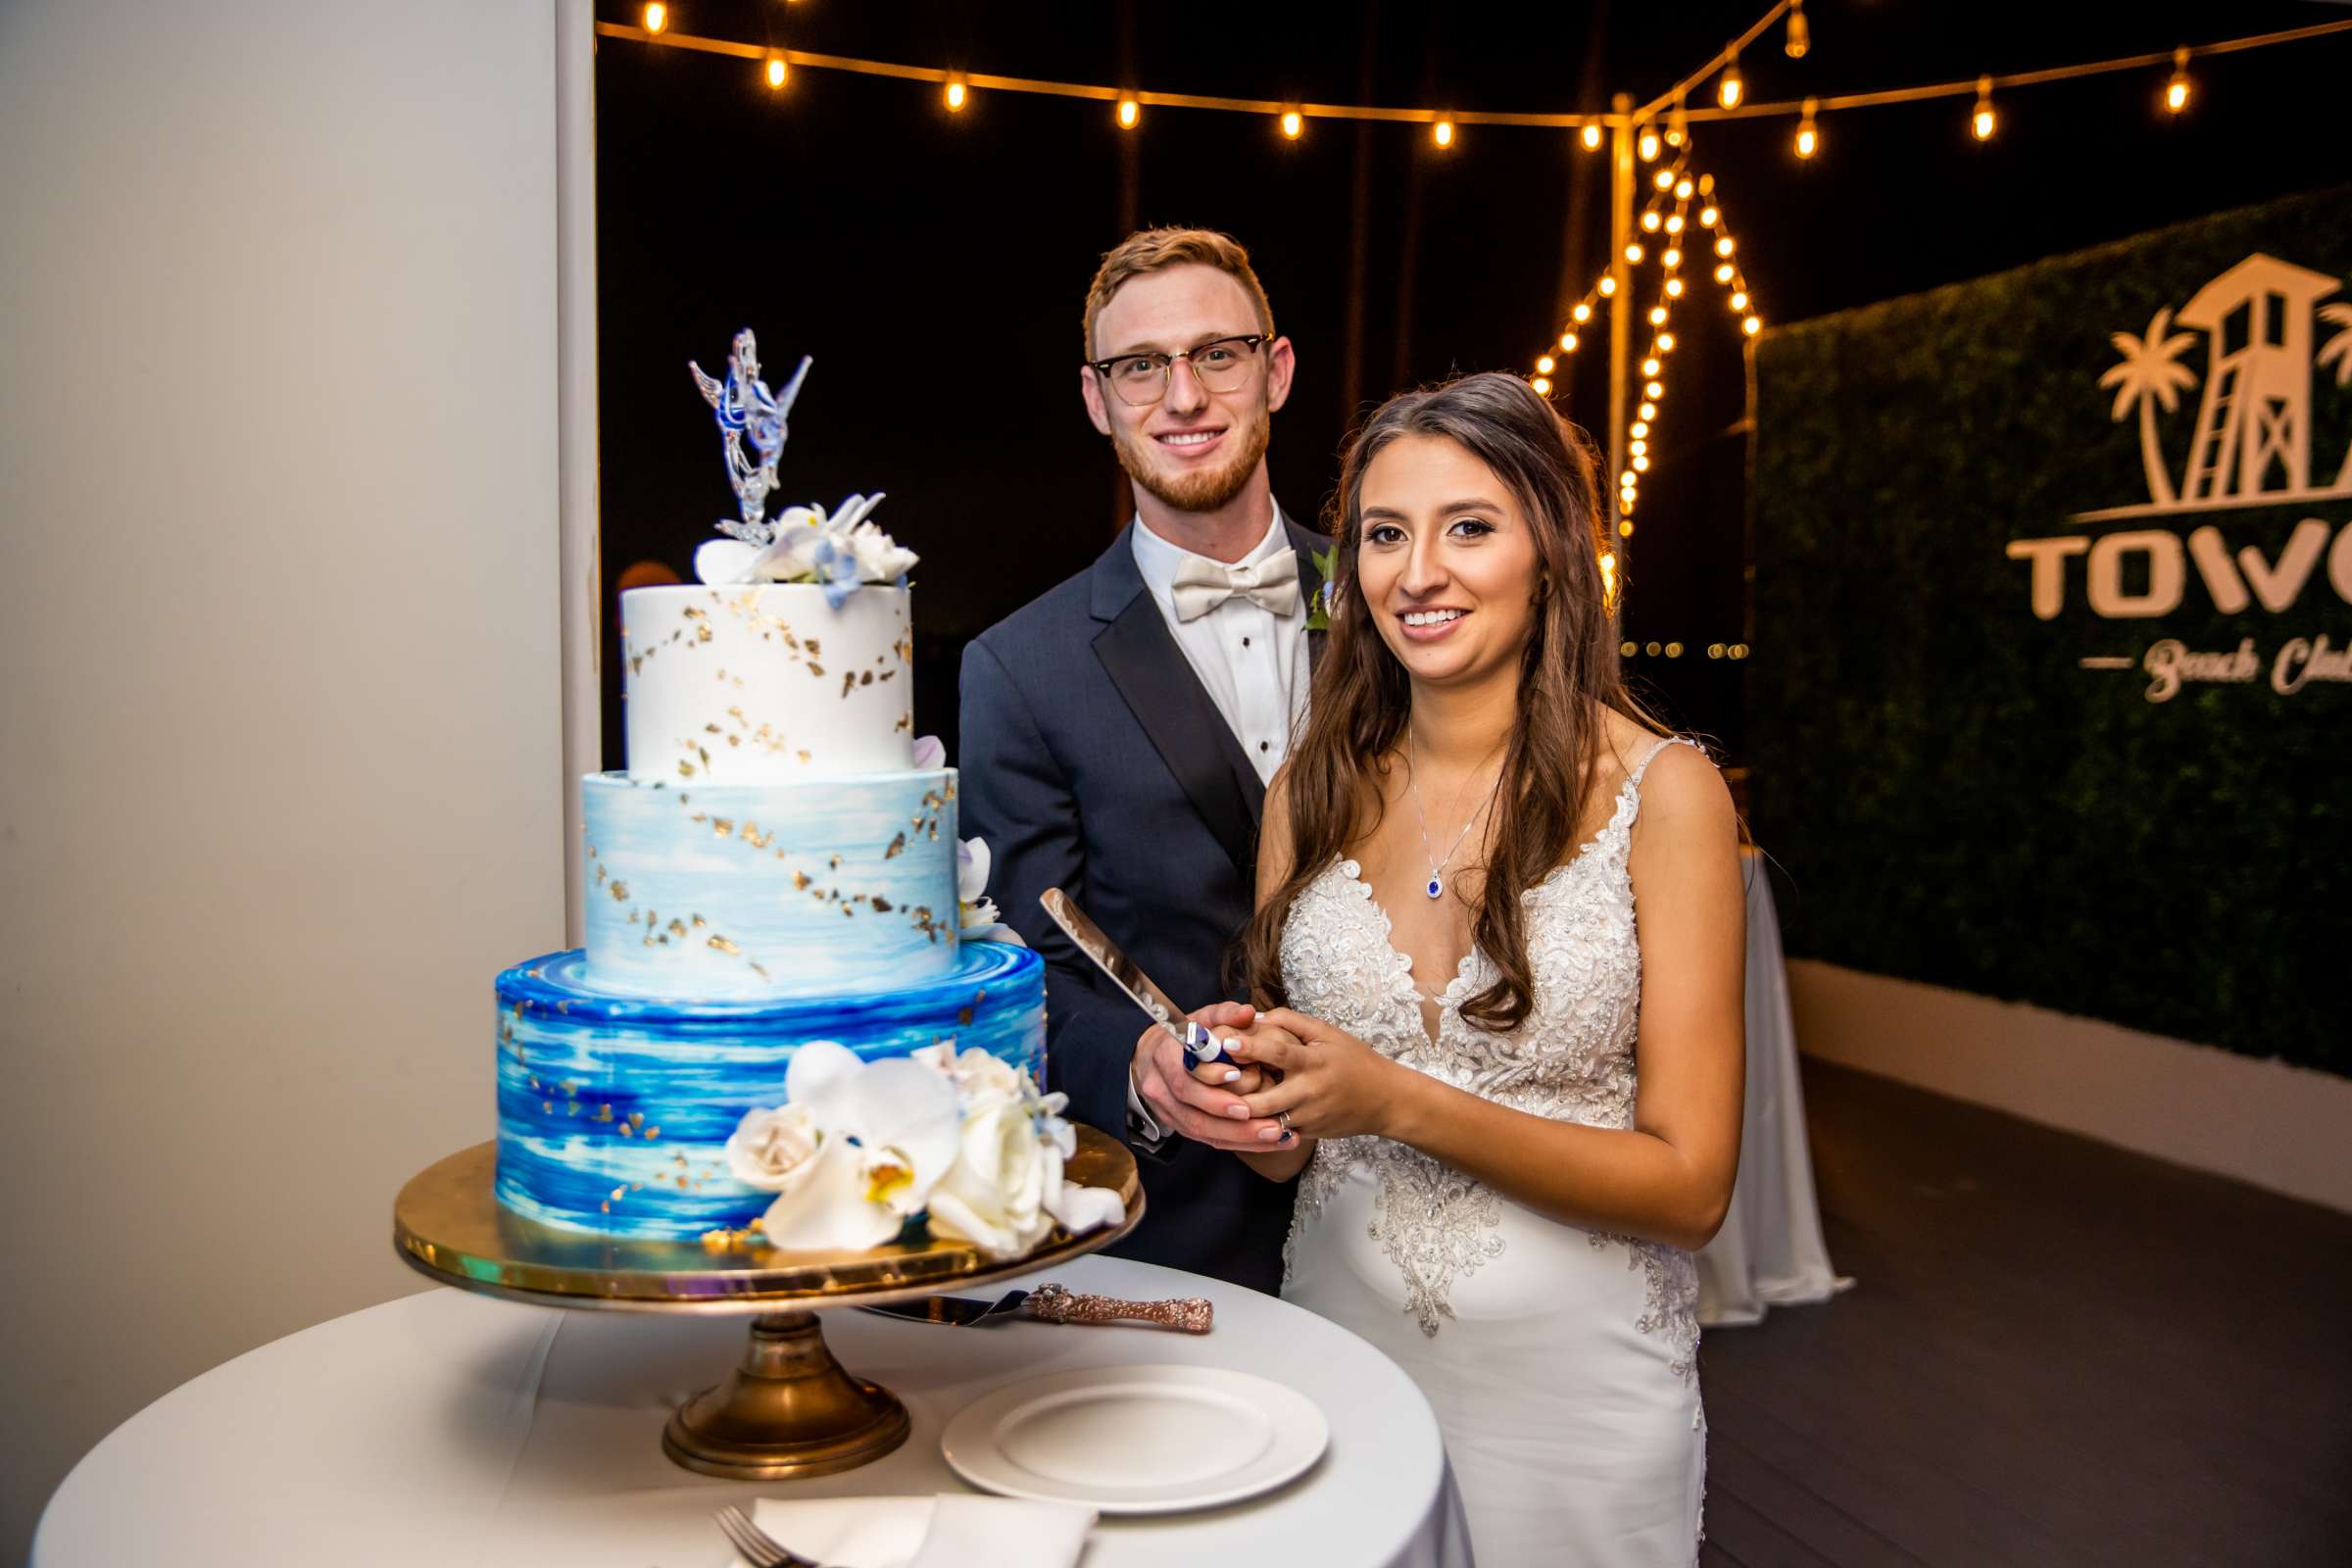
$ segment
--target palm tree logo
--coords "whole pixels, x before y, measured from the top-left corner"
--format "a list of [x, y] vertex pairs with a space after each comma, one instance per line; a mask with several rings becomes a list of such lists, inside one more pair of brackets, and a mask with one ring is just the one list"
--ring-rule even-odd
[[[2340, 387], [2352, 383], [2352, 304], [2338, 302], [2321, 307], [2318, 315], [2322, 319], [2335, 325], [2339, 329], [2318, 350], [2315, 364], [2322, 368], [2333, 365], [2335, 384]], [[2352, 488], [2352, 446], [2348, 446], [2345, 458], [2336, 479], [2336, 489]]]
[[[2197, 384], [2197, 373], [2178, 361], [2197, 340], [2192, 333], [2169, 333], [2173, 311], [2168, 307], [2157, 310], [2144, 337], [2117, 331], [2110, 340], [2124, 359], [2099, 377], [2099, 385], [2117, 389], [2111, 418], [2120, 423], [2135, 405], [2138, 411], [2141, 453], [2152, 503], [2169, 507], [2177, 499], [2158, 438], [2155, 411], [2159, 405], [2168, 416], [2177, 410], [2180, 393]], [[2346, 351], [2346, 376], [2352, 376], [2352, 328], [2336, 340]], [[2352, 309], [2333, 307], [2352, 317]]]

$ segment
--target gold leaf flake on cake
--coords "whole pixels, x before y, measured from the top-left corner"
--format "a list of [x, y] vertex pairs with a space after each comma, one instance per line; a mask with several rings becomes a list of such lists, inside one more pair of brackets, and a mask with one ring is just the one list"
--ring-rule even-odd
[[706, 732], [711, 734], [717, 734], [722, 733], [721, 728], [714, 722], [707, 722], [704, 727]]
[[885, 913], [890, 912], [893, 906], [885, 898], [879, 895], [875, 895], [870, 900], [872, 906], [877, 913]]
[[576, 1098], [577, 1086], [574, 1081], [562, 1081], [557, 1086], [560, 1092], [567, 1098]]
[[650, 1126], [644, 1129], [643, 1137], [649, 1142], [658, 1139], [660, 1135], [660, 1126]]
[[811, 760], [811, 754], [808, 750], [803, 749], [798, 752], [798, 760], [804, 764], [808, 763]]
[[742, 952], [740, 945], [720, 934], [712, 933], [708, 941], [708, 947], [731, 956], [739, 956]]
[[862, 671], [858, 682], [861, 686], [873, 684], [874, 679], [873, 670]]
[[894, 732], [911, 732], [911, 720], [910, 713], [902, 713], [900, 717], [894, 726]]
[[824, 671], [821, 665], [811, 662], [808, 667], [813, 676], [823, 677]]
[[682, 760], [677, 764], [680, 776], [685, 777], [695, 777], [696, 770], [694, 764]]
[[810, 636], [806, 643], [807, 650], [810, 657], [821, 657], [820, 639]]
[[711, 817], [711, 825], [715, 835], [719, 837], [727, 837], [732, 835], [734, 824], [732, 818], [718, 817]]
[[624, 1137], [634, 1137], [634, 1129], [629, 1125], [624, 1123], [619, 1126], [620, 1135]]
[[627, 885], [624, 881], [614, 880], [610, 884], [610, 891], [616, 902], [625, 902], [628, 896]]
[[764, 981], [772, 978], [763, 964], [754, 961], [750, 965], [751, 969]]
[[[905, 851], [906, 844], [906, 835], [903, 831], [896, 835], [884, 853], [885, 859], [893, 858]], [[834, 865], [838, 868], [839, 860], [836, 856]]]
[[807, 890], [810, 885], [811, 880], [806, 872], [795, 870], [794, 875], [794, 885], [797, 890]]
[[687, 935], [688, 929], [683, 920], [674, 918], [668, 922], [667, 930], [672, 934], [681, 937]]
[[740, 838], [756, 850], [763, 850], [769, 847], [773, 837], [772, 832], [763, 833], [759, 831], [755, 822], [748, 820], [744, 823]]
[[857, 672], [853, 671], [845, 672], [841, 696], [846, 699], [858, 684]]
[[614, 1118], [612, 1108], [609, 1102], [601, 1105], [594, 1119], [601, 1123], [611, 1123]]
[[698, 913], [694, 913], [689, 916], [692, 927], [699, 930], [706, 927], [707, 922], [703, 916]]

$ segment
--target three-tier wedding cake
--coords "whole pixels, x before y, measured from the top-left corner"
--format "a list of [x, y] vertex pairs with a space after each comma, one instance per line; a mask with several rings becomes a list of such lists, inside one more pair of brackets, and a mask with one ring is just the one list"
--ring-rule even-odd
[[499, 975], [497, 1198], [514, 1212], [554, 1225], [623, 1237], [822, 1248], [878, 1244], [918, 1219], [1004, 1253], [1035, 1244], [1059, 1210], [1081, 1226], [1115, 1217], [1065, 1201], [1058, 1176], [1071, 1137], [1043, 1089], [1045, 1043], [1042, 962], [1000, 926], [980, 896], [986, 849], [957, 841], [957, 772], [912, 731], [908, 554], [866, 518], [876, 498], [763, 517], [786, 415], [802, 380], [769, 394], [746, 331], [723, 383], [694, 371], [717, 415], [743, 514], [697, 555], [698, 584], [640, 589], [622, 595], [627, 768], [582, 779], [585, 948], [533, 959]]

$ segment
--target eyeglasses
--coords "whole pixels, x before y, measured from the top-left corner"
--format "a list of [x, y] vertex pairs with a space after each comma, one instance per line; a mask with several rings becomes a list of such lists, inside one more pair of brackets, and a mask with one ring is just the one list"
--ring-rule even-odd
[[1132, 406], [1152, 405], [1163, 399], [1173, 362], [1184, 360], [1204, 388], [1220, 392], [1237, 390], [1246, 380], [1257, 351], [1275, 336], [1269, 332], [1222, 338], [1175, 354], [1138, 353], [1090, 363], [1122, 401]]

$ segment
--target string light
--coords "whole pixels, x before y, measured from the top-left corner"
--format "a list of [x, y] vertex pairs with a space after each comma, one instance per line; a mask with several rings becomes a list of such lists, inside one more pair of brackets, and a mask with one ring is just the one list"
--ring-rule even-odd
[[1624, 254], [1626, 261], [1630, 264], [1639, 265], [1643, 258], [1644, 252], [1643, 247], [1638, 242], [1631, 242], [1625, 247]]
[[1743, 290], [1733, 293], [1730, 297], [1731, 308], [1735, 311], [1742, 312], [1746, 310], [1749, 302], [1749, 295]]
[[1597, 122], [1587, 122], [1580, 131], [1580, 139], [1585, 149], [1589, 151], [1597, 150], [1602, 142], [1602, 128]]
[[1539, 375], [1533, 379], [1531, 383], [1532, 389], [1540, 395], [1548, 396], [1552, 389], [1552, 383], [1546, 377]]
[[1737, 50], [1732, 50], [1718, 84], [1718, 100], [1722, 108], [1729, 110], [1737, 109], [1742, 100], [1744, 85], [1739, 67]]
[[1665, 269], [1672, 270], [1679, 267], [1682, 259], [1682, 253], [1679, 247], [1670, 247], [1661, 255], [1661, 264]]
[[2186, 108], [2191, 94], [2191, 84], [2187, 70], [2189, 51], [2185, 46], [2175, 50], [2174, 61], [2175, 68], [2169, 79], [2163, 99], [2165, 109], [2176, 116]]
[[1433, 140], [1439, 149], [1449, 149], [1455, 139], [1455, 125], [1449, 118], [1440, 118], [1433, 127]]
[[1640, 158], [1645, 162], [1653, 161], [1659, 156], [1660, 146], [1660, 139], [1655, 129], [1645, 125], [1637, 138], [1637, 151]]
[[1760, 318], [1753, 315], [1748, 315], [1743, 319], [1741, 324], [1743, 332], [1750, 337], [1757, 335], [1761, 329], [1761, 323]]
[[666, 4], [652, 3], [645, 6], [643, 12], [643, 26], [645, 31], [652, 34], [658, 34], [663, 31], [666, 26], [668, 18]]
[[1674, 98], [1673, 106], [1668, 118], [1665, 139], [1668, 145], [1680, 149], [1688, 143], [1688, 118], [1683, 96], [1679, 91]]
[[1539, 373], [1544, 375], [1548, 375], [1556, 368], [1556, 362], [1552, 356], [1544, 355], [1538, 360], [1537, 367]]
[[1661, 219], [1659, 214], [1653, 209], [1643, 211], [1640, 221], [1641, 226], [1644, 231], [1655, 232], [1661, 225]]
[[1652, 307], [1648, 314], [1647, 319], [1651, 325], [1655, 326], [1663, 324], [1667, 318], [1667, 312], [1665, 307], [1661, 305]]
[[1816, 121], [1817, 99], [1809, 97], [1804, 100], [1799, 127], [1795, 136], [1794, 147], [1796, 156], [1800, 159], [1810, 160], [1818, 149], [1818, 134]]
[[968, 97], [968, 86], [960, 74], [952, 74], [945, 87], [945, 100], [947, 108], [952, 112], [959, 112], [965, 107]]
[[1809, 25], [1802, 7], [1804, 0], [1792, 0], [1787, 23], [1785, 52], [1788, 59], [1802, 59], [1809, 51], [1810, 43]]
[[1604, 296], [1613, 296], [1617, 289], [1617, 283], [1613, 274], [1601, 278], [1596, 286], [1600, 294]]
[[1662, 384], [1654, 379], [1646, 383], [1644, 390], [1645, 397], [1653, 402], [1662, 399], [1664, 395], [1664, 389]]
[[1711, 204], [1703, 207], [1699, 216], [1699, 222], [1702, 227], [1711, 228], [1717, 224], [1720, 217], [1720, 213], [1718, 208]]
[[1656, 346], [1661, 353], [1670, 352], [1674, 349], [1676, 342], [1675, 334], [1669, 332], [1661, 332], [1656, 339]]
[[1682, 213], [1678, 212], [1665, 220], [1664, 226], [1667, 233], [1671, 235], [1678, 235], [1683, 231], [1687, 223]]
[[1642, 361], [1642, 372], [1644, 377], [1654, 377], [1660, 374], [1662, 368], [1662, 363], [1658, 358], [1652, 357]]
[[1580, 301], [1574, 308], [1571, 314], [1574, 320], [1581, 324], [1589, 319], [1592, 314], [1592, 309], [1590, 305]]
[[1301, 136], [1303, 128], [1303, 116], [1296, 109], [1287, 111], [1281, 116], [1280, 128], [1286, 138], [1297, 140]]
[[1994, 133], [1997, 122], [1991, 99], [1991, 76], [1979, 77], [1977, 104], [1971, 122], [1972, 135], [1981, 142], [1989, 140]]
[[1715, 254], [1724, 259], [1732, 256], [1736, 248], [1736, 240], [1727, 232], [1719, 234], [1714, 246]]
[[771, 55], [765, 63], [764, 74], [766, 83], [771, 89], [781, 89], [788, 79], [788, 65], [784, 57]]
[[1667, 279], [1664, 286], [1664, 292], [1671, 298], [1680, 298], [1684, 291], [1684, 282], [1678, 275]]
[[1575, 352], [1579, 346], [1579, 335], [1573, 331], [1567, 331], [1562, 334], [1560, 340], [1560, 349], [1565, 352]]
[[1730, 284], [1735, 274], [1735, 269], [1731, 263], [1723, 262], [1717, 266], [1714, 271], [1714, 279], [1719, 284]]
[[1132, 130], [1136, 127], [1140, 120], [1141, 104], [1133, 95], [1122, 95], [1117, 103], [1115, 113], [1116, 122], [1120, 128]]

